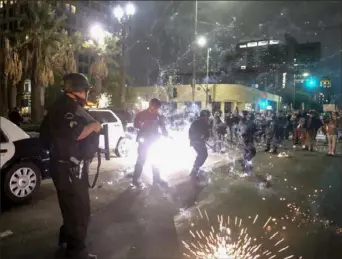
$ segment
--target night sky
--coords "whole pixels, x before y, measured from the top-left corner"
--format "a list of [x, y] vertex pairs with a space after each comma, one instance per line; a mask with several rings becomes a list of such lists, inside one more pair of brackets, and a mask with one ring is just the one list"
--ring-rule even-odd
[[[198, 34], [207, 35], [210, 41], [210, 46], [213, 50], [212, 62], [219, 66], [223, 66], [221, 62], [223, 56], [233, 50], [239, 41], [253, 40], [266, 38], [284, 40], [284, 33], [289, 33], [300, 42], [320, 41], [322, 45], [322, 60], [319, 65], [321, 76], [331, 76], [335, 91], [340, 92], [341, 84], [341, 40], [342, 4], [338, 1], [306, 1], [296, 2], [274, 1], [238, 1], [234, 2], [226, 1], [209, 2], [205, 1], [199, 1], [198, 26]], [[155, 84], [159, 75], [176, 67], [183, 72], [191, 71], [192, 54], [191, 49], [191, 42], [194, 30], [194, 2], [190, 1], [145, 1], [136, 3], [137, 12], [132, 23], [132, 30], [129, 41], [129, 72], [133, 76], [135, 84]], [[203, 71], [205, 55], [203, 50], [203, 55], [199, 54], [198, 71]]]

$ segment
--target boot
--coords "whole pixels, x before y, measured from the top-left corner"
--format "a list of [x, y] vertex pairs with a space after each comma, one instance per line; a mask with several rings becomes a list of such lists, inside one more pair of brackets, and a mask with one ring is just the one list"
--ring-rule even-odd
[[60, 228], [59, 235], [58, 244], [59, 248], [60, 246], [61, 248], [66, 246], [67, 240], [67, 236], [65, 232], [65, 228], [63, 224]]

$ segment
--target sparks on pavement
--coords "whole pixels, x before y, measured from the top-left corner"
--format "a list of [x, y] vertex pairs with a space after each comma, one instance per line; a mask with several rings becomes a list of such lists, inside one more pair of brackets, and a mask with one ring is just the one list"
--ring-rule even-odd
[[[189, 258], [206, 259], [219, 259], [223, 258], [228, 259], [247, 259], [268, 258], [266, 259], [280, 258], [287, 259], [294, 258], [294, 255], [286, 255], [286, 250], [290, 247], [283, 244], [284, 240], [277, 231], [266, 238], [271, 241], [273, 245], [273, 249], [267, 249], [265, 243], [260, 242], [263, 237], [254, 238], [249, 235], [247, 227], [244, 227], [241, 219], [237, 217], [233, 218], [228, 216], [226, 220], [222, 215], [217, 215], [217, 225], [213, 225], [209, 225], [209, 230], [207, 231], [202, 229], [190, 230], [190, 233], [193, 240], [189, 243], [182, 241], [184, 246], [187, 251], [184, 255]], [[272, 218], [269, 218], [263, 226], [267, 233], [271, 228], [269, 224]], [[205, 218], [204, 218], [203, 213], [199, 210], [200, 217], [207, 220], [210, 224], [209, 216], [204, 210]], [[252, 224], [255, 225], [260, 215], [256, 215], [252, 220]]]

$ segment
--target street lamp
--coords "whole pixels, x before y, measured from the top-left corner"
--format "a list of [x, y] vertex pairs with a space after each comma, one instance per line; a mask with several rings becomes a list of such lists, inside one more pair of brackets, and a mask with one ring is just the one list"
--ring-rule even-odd
[[200, 36], [197, 40], [197, 44], [201, 47], [203, 47], [207, 45], [207, 40], [204, 36]]
[[105, 35], [106, 33], [100, 24], [94, 24], [94, 25], [90, 27], [90, 36], [100, 44], [103, 44], [104, 42]]
[[127, 23], [126, 23], [136, 12], [136, 8], [134, 4], [129, 2], [129, 4], [128, 2], [124, 8], [123, 8], [119, 5], [114, 8], [113, 10], [113, 14], [121, 26], [121, 46], [120, 67], [120, 88], [121, 96], [120, 100], [121, 102], [121, 106], [124, 107], [125, 106], [126, 96], [126, 91], [125, 87], [126, 85], [125, 66], [125, 62], [126, 40], [127, 34], [126, 27]]
[[195, 100], [195, 95], [196, 77], [196, 45], [195, 43], [197, 35], [197, 31], [198, 15], [198, 2], [199, 1], [195, 0], [195, 7], [194, 26], [194, 36], [192, 45], [193, 51], [193, 55], [192, 80], [191, 84], [192, 90], [192, 102], [196, 101]]

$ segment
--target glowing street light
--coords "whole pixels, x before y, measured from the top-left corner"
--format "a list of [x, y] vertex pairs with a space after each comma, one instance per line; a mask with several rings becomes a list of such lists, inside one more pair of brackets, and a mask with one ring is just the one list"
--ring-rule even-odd
[[207, 40], [204, 36], [200, 36], [197, 40], [197, 44], [201, 47], [202, 47], [206, 46], [207, 42]]
[[135, 14], [136, 10], [135, 5], [131, 4], [133, 3], [129, 3], [127, 4], [125, 10], [126, 8], [126, 14], [129, 16], [131, 16]]
[[100, 44], [104, 42], [104, 40], [106, 32], [105, 31], [100, 24], [94, 24], [90, 29], [90, 36]]
[[115, 17], [118, 21], [120, 21], [124, 18], [125, 14], [127, 17], [133, 16], [136, 12], [136, 8], [134, 4], [130, 3], [129, 3], [125, 6], [124, 10], [121, 6], [118, 6], [113, 9], [113, 13]]
[[303, 75], [303, 77], [308, 77], [310, 74], [308, 72], [304, 72]]
[[124, 10], [120, 7], [122, 6], [118, 6], [114, 8], [113, 13], [116, 19], [120, 21], [122, 20], [120, 19], [122, 19], [124, 15]]

